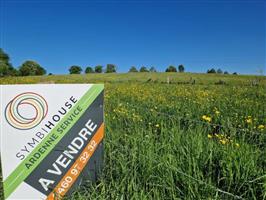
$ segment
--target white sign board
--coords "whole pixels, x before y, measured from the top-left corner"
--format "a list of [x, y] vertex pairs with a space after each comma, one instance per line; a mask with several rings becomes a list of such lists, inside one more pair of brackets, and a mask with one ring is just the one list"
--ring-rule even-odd
[[53, 199], [57, 196], [63, 196], [69, 194], [80, 182], [90, 174], [90, 164], [95, 163], [90, 161], [94, 159], [99, 159], [102, 155], [102, 141], [104, 132], [103, 115], [103, 84], [39, 84], [37, 85], [4, 85], [0, 86], [1, 118], [0, 132], [1, 136], [1, 157], [4, 192], [5, 199]]

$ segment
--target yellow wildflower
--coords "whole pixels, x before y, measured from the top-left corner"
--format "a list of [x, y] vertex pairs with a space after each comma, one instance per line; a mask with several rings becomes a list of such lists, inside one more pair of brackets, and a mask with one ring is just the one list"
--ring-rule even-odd
[[265, 126], [264, 125], [260, 125], [259, 124], [258, 129], [263, 130]]
[[216, 115], [219, 115], [220, 113], [217, 109], [215, 112]]
[[239, 143], [234, 144], [237, 145], [235, 146], [239, 148], [240, 147]]
[[156, 124], [155, 127], [159, 128], [161, 126], [158, 124]]
[[221, 139], [223, 140], [220, 140], [221, 144], [225, 145], [226, 144], [226, 140], [225, 139]]
[[207, 117], [205, 120], [209, 122], [211, 122], [211, 117]]
[[213, 136], [209, 134], [208, 133], [208, 137], [210, 140]]
[[247, 124], [248, 123], [252, 123], [252, 119], [251, 118], [247, 118], [249, 119], [246, 119]]
[[211, 117], [209, 117], [205, 115], [204, 116], [203, 114], [202, 119], [208, 122], [211, 122]]

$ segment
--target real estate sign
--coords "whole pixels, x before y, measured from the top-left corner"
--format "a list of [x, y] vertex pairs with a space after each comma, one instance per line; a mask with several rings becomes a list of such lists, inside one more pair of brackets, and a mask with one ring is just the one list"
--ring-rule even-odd
[[68, 194], [85, 179], [95, 179], [98, 171], [101, 167], [103, 150], [102, 142], [104, 133], [103, 110], [103, 84], [37, 84], [35, 85], [2, 85], [0, 90], [1, 110], [1, 123], [0, 127], [1, 141], [1, 158], [4, 193], [5, 199], [54, 199]]

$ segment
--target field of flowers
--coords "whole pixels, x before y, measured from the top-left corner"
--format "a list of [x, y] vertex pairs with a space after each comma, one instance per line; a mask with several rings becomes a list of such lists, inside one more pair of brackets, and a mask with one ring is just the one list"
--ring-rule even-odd
[[97, 183], [88, 183], [75, 192], [69, 199], [266, 199], [266, 77], [222, 75], [180, 74], [163, 73], [159, 74], [140, 73], [138, 74], [122, 74], [57, 76], [17, 78], [0, 80], [1, 84], [20, 83], [33, 83], [44, 82], [69, 83], [105, 82], [105, 116], [106, 132], [104, 145], [105, 149], [105, 164], [101, 178]]

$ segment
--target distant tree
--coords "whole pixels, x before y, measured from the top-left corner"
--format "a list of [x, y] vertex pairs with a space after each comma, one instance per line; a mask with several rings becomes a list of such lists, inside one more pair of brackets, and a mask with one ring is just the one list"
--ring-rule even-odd
[[19, 75], [19, 71], [15, 68], [13, 66], [9, 66], [8, 73], [9, 76], [18, 76]]
[[216, 70], [213, 68], [209, 70], [207, 70], [207, 73], [216, 73]]
[[8, 74], [8, 70], [9, 66], [5, 63], [1, 61], [0, 62], [0, 75], [1, 77], [9, 75]]
[[229, 74], [229, 72], [228, 71], [224, 71], [224, 74]]
[[87, 68], [86, 66], [85, 72], [86, 74], [90, 73], [94, 73], [94, 69], [92, 67], [88, 66]]
[[151, 72], [157, 72], [157, 69], [156, 71], [155, 67], [152, 66], [149, 70]]
[[81, 74], [82, 70], [82, 68], [80, 66], [74, 65], [69, 68], [69, 73], [72, 74]]
[[178, 66], [178, 71], [180, 72], [184, 72], [185, 70], [185, 68], [182, 64]]
[[50, 73], [48, 75], [50, 76], [54, 74]]
[[222, 74], [224, 72], [219, 68], [217, 71], [218, 74]]
[[0, 61], [2, 61], [4, 63], [9, 64], [9, 61], [10, 59], [8, 54], [4, 52], [2, 48], [0, 48]]
[[137, 68], [134, 66], [132, 66], [129, 70], [129, 72], [138, 72]]
[[18, 75], [18, 71], [11, 65], [9, 61], [10, 61], [10, 59], [7, 53], [4, 52], [3, 49], [0, 48], [0, 76], [14, 76]]
[[0, 62], [0, 77], [7, 76], [8, 72], [8, 65], [5, 63], [1, 61]]
[[140, 68], [140, 72], [149, 72], [149, 70], [144, 66], [143, 66]]
[[236, 72], [234, 72], [233, 75], [238, 75], [238, 73]]
[[103, 66], [99, 65], [97, 65], [96, 67], [95, 65], [95, 70], [93, 70], [97, 73], [102, 73], [103, 69]]
[[106, 71], [106, 73], [115, 73], [116, 71], [116, 66], [113, 64], [107, 64]]
[[32, 61], [28, 60], [30, 61], [25, 61], [19, 68], [19, 74], [22, 76], [28, 76], [32, 75], [30, 76], [39, 75], [44, 75], [46, 74], [46, 70], [42, 67], [36, 62], [34, 61]]
[[45, 75], [46, 74], [46, 70], [42, 67], [40, 65], [38, 66], [37, 67], [36, 75]]
[[16, 76], [18, 75], [18, 71], [16, 69], [9, 65], [1, 61], [0, 62], [0, 77], [7, 76]]
[[177, 70], [175, 66], [170, 65], [166, 70], [165, 72], [177, 72]]

